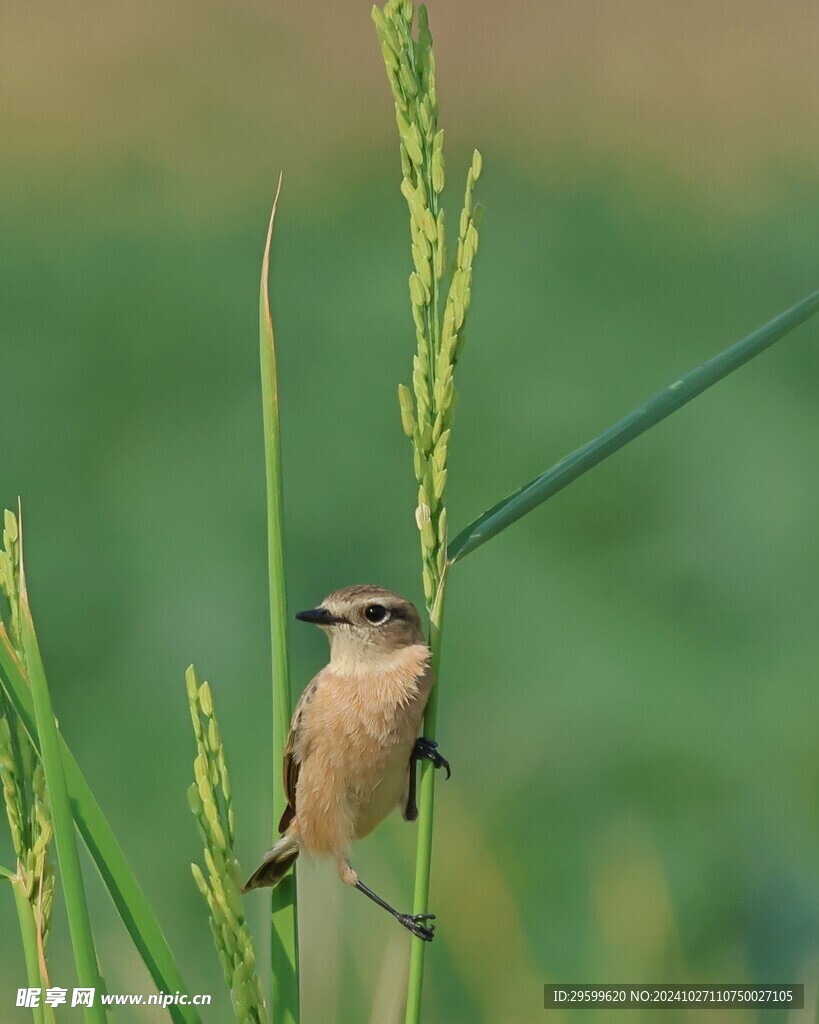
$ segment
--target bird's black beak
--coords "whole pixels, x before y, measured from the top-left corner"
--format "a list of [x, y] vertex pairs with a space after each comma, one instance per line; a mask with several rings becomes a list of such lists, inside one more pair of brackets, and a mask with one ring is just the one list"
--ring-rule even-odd
[[332, 615], [330, 611], [323, 607], [320, 607], [296, 613], [295, 618], [302, 621], [322, 626], [330, 626], [336, 624], [342, 620]]

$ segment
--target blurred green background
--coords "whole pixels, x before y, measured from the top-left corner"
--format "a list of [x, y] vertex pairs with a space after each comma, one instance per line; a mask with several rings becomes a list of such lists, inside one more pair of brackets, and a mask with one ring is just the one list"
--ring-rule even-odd
[[[210, 1022], [229, 1017], [205, 913], [187, 866], [201, 851], [185, 798], [194, 753], [182, 673], [191, 660], [214, 687], [236, 793], [240, 858], [249, 871], [270, 840], [270, 722], [263, 473], [257, 350], [257, 283], [263, 236], [278, 170], [285, 172], [271, 271], [283, 414], [289, 595], [292, 612], [351, 582], [379, 582], [420, 601], [410, 451], [400, 427], [395, 385], [407, 380], [414, 341], [408, 305], [409, 242], [391, 103], [367, 4], [32, 2], [6, 0], [0, 46], [3, 117], [0, 271], [0, 501], [25, 503], [28, 576], [43, 652], [62, 728], [158, 912], [192, 990], [216, 994]], [[544, 981], [803, 981], [814, 1000], [819, 956], [819, 747], [817, 743], [817, 324], [812, 322], [458, 566], [451, 579], [441, 698], [441, 742], [455, 773], [439, 790], [432, 900], [440, 919], [424, 992], [428, 1022], [515, 1024], [541, 1021]], [[486, 208], [451, 461], [450, 519], [454, 530], [675, 378], [817, 287], [819, 78], [814, 51], [819, 10], [806, 0], [774, 6], [758, 0], [490, 4], [448, 0], [432, 5], [452, 217], [473, 144], [485, 154], [480, 197]], [[301, 868], [304, 1024], [392, 1024], [400, 1015], [409, 938], [318, 863]], [[415, 831], [396, 817], [355, 851], [359, 872], [377, 890], [409, 906]], [[88, 879], [102, 963], [111, 991], [154, 991], [89, 864]], [[7, 1020], [24, 973], [11, 894], [0, 892], [0, 1018]], [[296, 623], [291, 635], [295, 692], [326, 659], [322, 635]], [[52, 984], [74, 984], [62, 911], [51, 950]], [[266, 898], [251, 896], [247, 902], [263, 961]], [[123, 1022], [166, 1019], [145, 1009], [119, 1012]]]

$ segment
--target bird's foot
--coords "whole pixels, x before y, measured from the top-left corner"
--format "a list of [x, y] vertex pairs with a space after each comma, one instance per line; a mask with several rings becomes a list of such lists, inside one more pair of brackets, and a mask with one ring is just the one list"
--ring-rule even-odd
[[434, 937], [435, 925], [426, 926], [423, 922], [435, 920], [435, 914], [422, 914], [416, 915], [404, 914], [398, 913], [396, 917], [398, 921], [414, 935], [429, 943]]
[[423, 737], [416, 738], [413, 755], [417, 760], [424, 759], [428, 760], [433, 764], [436, 769], [445, 768], [448, 780], [451, 776], [451, 770], [449, 762], [438, 750], [438, 745], [436, 741]]

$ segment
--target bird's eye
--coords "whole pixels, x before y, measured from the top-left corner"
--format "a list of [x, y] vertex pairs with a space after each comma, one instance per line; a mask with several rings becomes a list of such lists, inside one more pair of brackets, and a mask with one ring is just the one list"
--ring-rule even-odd
[[385, 622], [388, 616], [388, 611], [383, 605], [377, 604], [370, 604], [365, 609], [364, 614], [367, 621], [373, 624], [379, 624]]

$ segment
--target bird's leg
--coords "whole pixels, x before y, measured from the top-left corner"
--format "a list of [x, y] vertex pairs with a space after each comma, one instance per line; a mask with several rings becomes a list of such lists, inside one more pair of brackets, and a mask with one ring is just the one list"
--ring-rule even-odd
[[451, 776], [450, 762], [437, 751], [438, 742], [422, 737], [417, 738], [410, 757], [408, 790], [406, 807], [404, 813], [404, 818], [408, 821], [415, 821], [419, 815], [416, 801], [417, 785], [416, 764], [421, 760], [429, 760], [435, 768], [445, 768], [448, 780]]
[[414, 935], [425, 941], [432, 941], [434, 934], [434, 925], [428, 925], [424, 923], [435, 919], [435, 914], [410, 915], [399, 912], [374, 892], [358, 878], [355, 883], [355, 888], [362, 892], [370, 899], [393, 916]]
[[425, 941], [431, 941], [434, 934], [434, 925], [424, 925], [424, 922], [434, 920], [435, 914], [412, 915], [399, 912], [370, 889], [360, 880], [357, 873], [350, 863], [347, 854], [341, 851], [337, 855], [337, 868], [342, 882], [361, 891], [370, 899], [393, 916], [406, 928], [415, 935]]
[[417, 760], [413, 752], [411, 755], [409, 765], [409, 774], [406, 805], [403, 814], [404, 819], [410, 822], [416, 821], [418, 817], [418, 809], [416, 800], [417, 786]]

